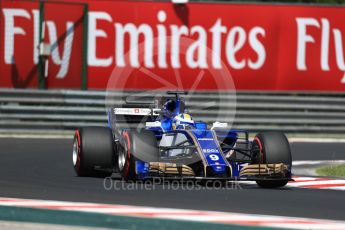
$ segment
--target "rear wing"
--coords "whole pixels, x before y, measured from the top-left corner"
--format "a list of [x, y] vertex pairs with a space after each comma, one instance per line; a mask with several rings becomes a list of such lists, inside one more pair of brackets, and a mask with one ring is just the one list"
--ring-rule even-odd
[[127, 128], [140, 128], [145, 127], [146, 122], [152, 122], [156, 121], [159, 116], [161, 111], [158, 107], [159, 102], [151, 97], [146, 97], [136, 98], [132, 96], [125, 97], [125, 104], [121, 108], [115, 107], [108, 109], [108, 126], [115, 131], [117, 129], [122, 128], [120, 129]]
[[141, 128], [145, 127], [147, 121], [148, 122], [154, 122], [159, 117], [161, 109], [138, 108], [112, 108], [108, 110], [108, 125], [112, 130], [128, 128]]
[[[124, 98], [123, 99], [124, 103], [120, 106], [114, 107], [109, 108], [107, 112], [108, 114], [108, 126], [115, 131], [116, 130], [126, 128], [142, 128], [146, 126], [146, 122], [153, 122], [157, 120], [161, 113], [161, 108], [166, 101], [169, 100], [175, 99], [175, 97], [162, 95], [155, 96], [149, 95], [138, 94], [136, 95], [130, 95]], [[170, 93], [173, 94], [177, 97], [182, 92], [174, 92]]]

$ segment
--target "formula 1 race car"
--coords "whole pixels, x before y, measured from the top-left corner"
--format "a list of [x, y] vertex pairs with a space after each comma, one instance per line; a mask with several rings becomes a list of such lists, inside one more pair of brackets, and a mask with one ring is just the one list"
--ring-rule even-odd
[[[144, 107], [142, 103], [127, 103], [121, 108], [110, 108], [108, 112], [108, 127], [86, 127], [79, 129], [75, 132], [73, 147], [73, 165], [78, 176], [107, 177], [118, 172], [124, 180], [145, 180], [159, 177], [160, 178], [202, 180], [218, 180], [231, 181], [235, 180], [256, 181], [259, 186], [267, 188], [283, 187], [291, 179], [291, 170], [292, 160], [289, 143], [285, 135], [279, 132], [264, 132], [257, 134], [253, 140], [249, 139], [248, 131], [228, 129], [226, 123], [214, 122], [211, 126], [201, 121], [194, 121], [185, 108], [185, 101], [180, 95], [186, 93], [182, 91], [168, 91], [160, 106], [155, 103], [155, 107]], [[143, 126], [129, 127], [120, 127], [123, 120], [128, 124], [140, 124]]]

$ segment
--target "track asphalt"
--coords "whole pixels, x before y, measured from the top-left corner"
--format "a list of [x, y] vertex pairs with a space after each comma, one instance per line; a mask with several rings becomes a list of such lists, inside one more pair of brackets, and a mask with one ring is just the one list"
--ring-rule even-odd
[[[110, 182], [113, 186], [109, 189], [109, 182], [105, 188], [103, 179], [97, 178], [82, 178], [76, 177], [71, 161], [72, 139], [32, 139], [0, 138], [0, 197], [8, 197], [70, 201], [147, 206], [234, 212], [315, 218], [345, 220], [345, 191], [296, 188], [292, 187], [279, 189], [262, 189], [255, 186], [240, 185], [232, 186], [227, 189], [211, 188], [191, 189], [185, 186], [170, 186], [158, 185], [146, 187], [140, 186], [133, 190], [133, 184], [115, 180]], [[293, 160], [330, 160], [345, 159], [345, 143], [292, 143], [291, 147], [293, 155]]]

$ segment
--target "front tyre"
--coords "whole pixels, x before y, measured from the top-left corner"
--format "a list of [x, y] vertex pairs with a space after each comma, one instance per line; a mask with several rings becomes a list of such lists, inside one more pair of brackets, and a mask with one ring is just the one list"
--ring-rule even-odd
[[106, 177], [111, 175], [114, 168], [114, 150], [112, 133], [110, 129], [105, 127], [87, 127], [76, 130], [74, 138], [73, 147], [72, 160], [75, 171], [78, 176], [95, 177]]
[[[284, 134], [280, 132], [265, 132], [263, 133], [259, 133], [254, 139], [253, 144], [253, 148], [259, 149], [259, 154], [257, 155], [258, 159], [257, 158], [258, 163], [266, 164], [270, 164], [283, 163], [289, 167], [289, 171], [291, 170], [292, 160], [291, 152], [290, 147], [288, 140]], [[271, 180], [260, 180], [255, 182], [261, 187], [266, 188], [272, 188], [283, 187], [288, 183], [288, 179], [273, 179]]]
[[146, 130], [139, 130], [141, 131], [133, 130], [125, 130], [121, 135], [119, 148], [118, 155], [118, 168], [121, 175], [125, 180], [135, 180], [138, 178], [138, 174], [136, 168], [137, 161], [146, 162], [157, 162], [158, 160], [159, 152], [157, 144], [157, 140], [153, 132]]

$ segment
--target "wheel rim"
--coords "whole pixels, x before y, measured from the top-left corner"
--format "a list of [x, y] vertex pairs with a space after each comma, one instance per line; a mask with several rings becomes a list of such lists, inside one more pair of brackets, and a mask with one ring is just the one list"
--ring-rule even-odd
[[73, 152], [72, 156], [73, 164], [75, 167], [77, 163], [78, 154], [79, 150], [78, 142], [77, 139], [75, 139], [73, 145]]
[[119, 171], [122, 172], [125, 165], [126, 157], [126, 148], [127, 150], [126, 146], [122, 147], [121, 147], [119, 152], [118, 159], [118, 163]]

